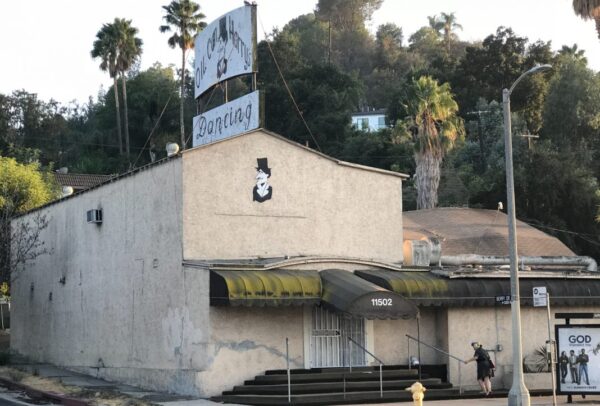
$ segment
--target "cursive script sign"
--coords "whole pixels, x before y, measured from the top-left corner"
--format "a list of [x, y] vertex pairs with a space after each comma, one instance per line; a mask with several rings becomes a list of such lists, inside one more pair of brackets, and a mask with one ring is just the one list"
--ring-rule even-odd
[[197, 98], [213, 85], [230, 78], [244, 74], [248, 74], [256, 71], [256, 6], [246, 5], [230, 12], [218, 18], [197, 35], [195, 42], [195, 64], [194, 68], [195, 92], [195, 98]]
[[255, 91], [197, 116], [193, 120], [193, 147], [216, 141], [258, 128], [260, 124], [259, 91]]

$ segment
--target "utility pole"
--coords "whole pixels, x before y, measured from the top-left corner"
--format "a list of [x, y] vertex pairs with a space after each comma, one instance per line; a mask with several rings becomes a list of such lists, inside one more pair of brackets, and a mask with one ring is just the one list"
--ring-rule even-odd
[[520, 136], [524, 138], [527, 138], [528, 142], [528, 149], [531, 150], [532, 145], [531, 141], [533, 140], [531, 139], [539, 139], [539, 135], [527, 134], [521, 134]]
[[485, 171], [486, 167], [486, 162], [484, 150], [484, 138], [481, 117], [482, 114], [492, 112], [489, 110], [478, 110], [465, 113], [468, 115], [477, 115], [478, 125], [478, 134], [480, 149], [480, 158], [481, 172]]

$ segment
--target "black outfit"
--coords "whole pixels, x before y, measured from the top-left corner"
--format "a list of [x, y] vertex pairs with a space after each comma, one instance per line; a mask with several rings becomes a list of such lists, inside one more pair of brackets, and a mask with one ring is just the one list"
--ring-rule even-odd
[[267, 190], [269, 192], [264, 196], [259, 195], [257, 191], [259, 187], [255, 186], [253, 189], [253, 200], [261, 203], [272, 198], [272, 188], [270, 185]]
[[474, 357], [476, 357], [477, 367], [477, 379], [483, 381], [487, 377], [492, 377], [492, 371], [490, 359], [488, 352], [481, 347], [480, 347], [475, 350]]
[[569, 362], [569, 358], [566, 354], [559, 356], [559, 361], [561, 377], [561, 382], [565, 384], [565, 379], [568, 373]]

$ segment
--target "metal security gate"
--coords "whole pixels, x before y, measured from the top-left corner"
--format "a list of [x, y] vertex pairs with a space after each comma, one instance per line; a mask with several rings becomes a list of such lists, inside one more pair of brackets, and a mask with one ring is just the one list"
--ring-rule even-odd
[[312, 331], [310, 343], [310, 349], [311, 367], [338, 367], [349, 366], [351, 361], [351, 366], [359, 366], [366, 365], [365, 352], [355, 344], [350, 342], [347, 338], [348, 336], [365, 348], [364, 318], [350, 318], [342, 317], [319, 306], [314, 306], [312, 313]]

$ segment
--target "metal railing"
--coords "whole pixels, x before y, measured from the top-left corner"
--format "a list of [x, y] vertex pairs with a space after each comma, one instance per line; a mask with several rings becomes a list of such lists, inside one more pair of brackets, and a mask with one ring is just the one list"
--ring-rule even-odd
[[[383, 361], [376, 356], [359, 343], [350, 337], [346, 337], [348, 341], [349, 345], [349, 354], [348, 361], [350, 374], [352, 371], [352, 342], [365, 353], [371, 356], [375, 360], [379, 363], [379, 370], [380, 392], [380, 397], [383, 398], [383, 383], [382, 366], [384, 365]], [[286, 352], [286, 363], [287, 375], [288, 397], [288, 404], [291, 404], [291, 377], [289, 357], [289, 339], [287, 336], [285, 340]], [[346, 396], [346, 377], [343, 373], [343, 389], [344, 399]]]
[[[416, 338], [406, 334], [407, 340], [408, 358], [409, 360], [408, 365], [411, 370], [410, 351], [410, 340], [413, 340], [419, 344], [425, 346], [445, 355], [457, 361], [458, 363], [458, 378], [459, 394], [462, 395], [463, 393], [462, 384], [462, 380], [461, 365], [466, 362], [464, 360], [449, 353], [439, 348], [432, 345], [426, 343]], [[419, 369], [421, 362], [420, 356], [418, 360], [419, 364]]]
[[291, 375], [290, 371], [289, 354], [289, 339], [290, 338], [286, 337], [286, 360], [287, 376], [288, 396], [288, 404], [291, 404]]
[[[382, 366], [384, 365], [383, 361], [376, 356], [359, 343], [353, 339], [347, 335], [347, 339], [349, 343], [349, 355], [348, 359], [349, 367], [350, 372], [352, 372], [352, 342], [365, 353], [371, 356], [375, 360], [379, 363], [379, 370], [380, 392], [380, 398], [383, 398], [383, 385], [382, 370]], [[344, 399], [345, 397], [345, 377], [344, 379]]]

